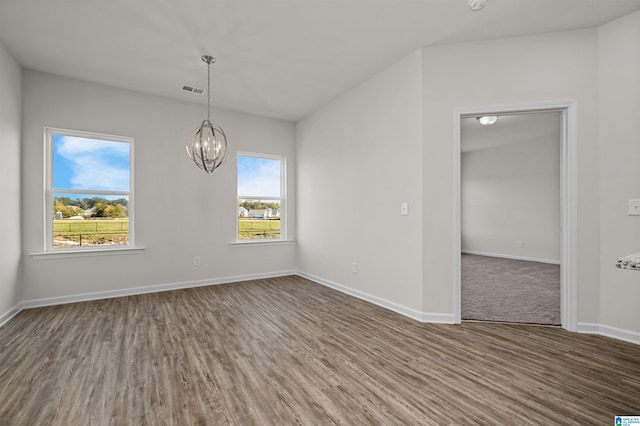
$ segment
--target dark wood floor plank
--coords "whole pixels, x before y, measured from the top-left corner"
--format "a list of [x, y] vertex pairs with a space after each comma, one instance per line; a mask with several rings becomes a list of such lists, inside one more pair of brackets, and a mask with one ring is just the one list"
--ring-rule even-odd
[[544, 424], [589, 425], [611, 424], [614, 415], [640, 414], [640, 347], [600, 336], [573, 334], [559, 328], [508, 324], [464, 323], [460, 325], [423, 324], [297, 277], [293, 276], [25, 310], [0, 329], [0, 425], [134, 424], [167, 425], [412, 424], [431, 425]]

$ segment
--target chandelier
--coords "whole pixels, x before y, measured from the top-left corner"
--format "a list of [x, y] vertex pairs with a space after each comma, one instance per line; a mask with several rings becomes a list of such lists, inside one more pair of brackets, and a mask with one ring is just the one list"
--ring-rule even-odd
[[208, 111], [207, 118], [197, 127], [191, 131], [186, 143], [186, 147], [188, 155], [199, 168], [210, 174], [217, 168], [225, 162], [229, 152], [229, 145], [224, 132], [221, 128], [210, 121], [211, 110], [210, 103], [210, 65], [216, 61], [212, 56], [206, 55], [201, 58], [207, 65], [208, 78], [207, 87], [207, 99]]

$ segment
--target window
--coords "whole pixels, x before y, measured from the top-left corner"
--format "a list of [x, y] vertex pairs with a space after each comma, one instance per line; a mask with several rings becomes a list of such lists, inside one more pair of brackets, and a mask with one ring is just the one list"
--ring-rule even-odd
[[133, 194], [132, 190], [133, 170], [133, 138], [47, 128], [46, 133], [47, 154], [46, 223], [46, 250], [51, 251], [120, 248], [133, 245]]
[[239, 153], [237, 157], [237, 240], [242, 241], [269, 241], [286, 239], [285, 157], [246, 153]]

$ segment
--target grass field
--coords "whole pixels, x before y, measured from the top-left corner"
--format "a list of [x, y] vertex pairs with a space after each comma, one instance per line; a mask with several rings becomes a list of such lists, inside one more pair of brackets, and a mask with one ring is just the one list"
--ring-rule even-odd
[[[128, 244], [128, 237], [129, 223], [128, 219], [105, 219], [73, 220], [64, 219], [53, 221], [53, 247], [92, 246], [110, 244]], [[280, 220], [261, 220], [240, 218], [238, 223], [239, 233], [239, 239], [243, 240], [250, 239], [275, 239], [280, 238]]]
[[53, 221], [53, 247], [91, 246], [109, 244], [128, 244], [128, 238], [129, 224], [128, 217], [124, 219], [101, 219], [79, 220], [70, 220], [62, 219]]
[[244, 218], [239, 218], [238, 224], [239, 234], [239, 240], [248, 239], [275, 239], [280, 238], [280, 220], [259, 220]]

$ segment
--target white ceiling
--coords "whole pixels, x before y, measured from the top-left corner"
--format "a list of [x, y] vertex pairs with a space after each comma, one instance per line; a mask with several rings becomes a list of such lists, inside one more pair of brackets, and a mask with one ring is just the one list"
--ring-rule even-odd
[[481, 125], [475, 117], [461, 118], [461, 153], [501, 147], [507, 145], [535, 142], [543, 140], [561, 140], [561, 115], [560, 111], [500, 115], [497, 122], [491, 125]]
[[596, 26], [639, 9], [640, 0], [490, 0], [483, 11], [472, 12], [463, 0], [0, 0], [0, 40], [23, 67], [187, 101], [206, 103], [206, 97], [182, 91], [183, 84], [206, 89], [206, 65], [199, 59], [202, 54], [212, 54], [218, 61], [212, 67], [212, 93], [214, 106], [288, 120], [296, 120], [421, 46], [477, 40]]

